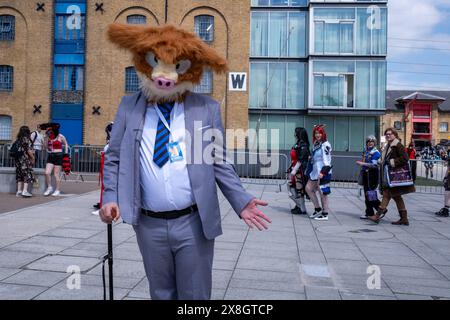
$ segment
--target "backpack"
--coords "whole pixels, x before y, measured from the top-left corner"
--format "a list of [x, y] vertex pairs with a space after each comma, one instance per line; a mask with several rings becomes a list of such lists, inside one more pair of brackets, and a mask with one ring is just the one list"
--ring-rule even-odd
[[11, 157], [17, 159], [21, 157], [24, 154], [23, 149], [20, 143], [20, 140], [16, 140], [12, 145], [9, 151], [10, 158]]

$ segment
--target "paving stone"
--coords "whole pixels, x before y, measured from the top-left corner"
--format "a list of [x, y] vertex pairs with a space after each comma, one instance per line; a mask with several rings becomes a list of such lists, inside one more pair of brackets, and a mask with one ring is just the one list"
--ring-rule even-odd
[[212, 287], [215, 289], [225, 289], [228, 287], [233, 271], [229, 270], [223, 270], [213, 269], [212, 278]]
[[225, 295], [225, 300], [305, 300], [305, 294], [301, 293], [289, 292], [276, 291], [262, 290], [251, 289], [233, 288], [229, 288]]
[[33, 253], [17, 251], [7, 250], [0, 250], [0, 267], [13, 268], [20, 268], [28, 264], [45, 256], [45, 254], [37, 253]]
[[270, 258], [258, 257], [243, 257], [238, 260], [237, 268], [245, 269], [260, 270], [274, 271], [285, 272], [296, 272], [298, 269], [298, 261], [289, 259]]
[[91, 237], [100, 232], [101, 231], [89, 229], [64, 228], [57, 228], [46, 232], [39, 235], [44, 236], [58, 237], [67, 238], [86, 239]]
[[26, 266], [27, 269], [47, 271], [63, 272], [63, 273], [67, 272], [69, 266], [75, 266], [79, 268], [81, 272], [86, 272], [93, 268], [101, 262], [100, 260], [95, 258], [56, 255], [42, 258]]
[[[115, 275], [122, 277], [138, 278], [142, 279], [145, 275], [145, 272], [143, 263], [138, 261], [114, 259], [114, 266], [113, 271]], [[96, 275], [102, 275], [102, 268], [101, 263], [87, 273], [89, 274]], [[108, 277], [108, 269], [106, 266], [106, 271], [105, 273]]]
[[21, 271], [21, 269], [7, 268], [1, 268], [0, 266], [0, 281], [9, 277]]
[[310, 286], [306, 286], [305, 289], [306, 294], [306, 298], [309, 300], [341, 300], [341, 298], [338, 290], [334, 288], [316, 287]]
[[270, 271], [254, 270], [250, 270], [235, 268], [233, 275], [234, 280], [235, 279], [261, 280], [276, 282], [276, 281], [281, 282], [288, 282], [292, 281], [299, 280], [300, 277], [298, 272], [293, 273], [281, 272]]
[[304, 286], [299, 282], [294, 281], [286, 282], [270, 281], [266, 281], [261, 279], [255, 280], [242, 279], [232, 278], [229, 285], [229, 288], [238, 288], [251, 289], [266, 290], [270, 290], [288, 292], [304, 293]]
[[[81, 285], [80, 289], [68, 289], [66, 283], [61, 283], [49, 289], [41, 294], [34, 299], [39, 300], [61, 300], [61, 297], [64, 297], [64, 300], [103, 300], [103, 287], [93, 286]], [[114, 293], [114, 300], [120, 300], [125, 297], [128, 292], [129, 291], [125, 289], [115, 288]], [[107, 298], [108, 296], [108, 290], [107, 292]]]
[[[48, 289], [48, 287], [21, 285], [12, 284], [0, 283], [0, 300], [30, 300], [38, 295]], [[60, 298], [61, 300], [61, 295]]]
[[70, 275], [66, 273], [55, 272], [39, 271], [28, 270], [24, 270], [8, 278], [3, 280], [4, 283], [16, 284], [21, 285], [30, 285], [46, 287], [50, 287], [55, 285], [63, 280]]
[[41, 253], [52, 254], [58, 253], [68, 248], [72, 247], [77, 243], [81, 242], [81, 239], [70, 238], [56, 237], [39, 236], [35, 236], [30, 238], [6, 247], [6, 249], [10, 250]]

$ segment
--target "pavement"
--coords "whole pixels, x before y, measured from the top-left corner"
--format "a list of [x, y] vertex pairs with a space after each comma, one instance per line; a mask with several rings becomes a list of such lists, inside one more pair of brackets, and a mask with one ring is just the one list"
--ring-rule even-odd
[[[245, 185], [246, 189], [255, 196], [270, 203], [263, 210], [273, 221], [268, 231], [261, 232], [249, 229], [235, 214], [223, 196], [219, 194], [224, 234], [216, 240], [213, 274], [213, 299], [254, 300], [286, 299], [290, 300], [319, 299], [335, 300], [362, 299], [369, 300], [450, 299], [450, 218], [437, 218], [433, 213], [438, 210], [443, 200], [441, 195], [415, 193], [405, 197], [410, 216], [410, 226], [392, 226], [390, 222], [398, 218], [392, 203], [384, 220], [378, 225], [358, 219], [365, 207], [356, 189], [333, 189], [330, 200], [332, 211], [329, 221], [314, 221], [305, 216], [291, 215], [292, 202], [285, 192], [278, 192], [277, 186]], [[69, 196], [50, 202], [0, 214], [0, 299], [68, 300], [72, 299], [95, 300], [103, 298], [101, 257], [106, 253], [106, 229], [97, 216], [91, 215], [92, 205], [98, 201], [98, 191]], [[115, 299], [137, 300], [149, 298], [149, 290], [134, 232], [129, 225], [118, 223], [113, 227]], [[81, 272], [80, 277], [71, 273], [75, 268]], [[306, 203], [310, 213], [313, 205]], [[2, 200], [0, 208], [5, 205]]]

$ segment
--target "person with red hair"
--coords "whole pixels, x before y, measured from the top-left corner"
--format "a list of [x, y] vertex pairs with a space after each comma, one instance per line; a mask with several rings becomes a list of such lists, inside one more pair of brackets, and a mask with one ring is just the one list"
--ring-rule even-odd
[[[329, 208], [328, 201], [328, 196], [331, 192], [330, 185], [332, 169], [331, 162], [331, 153], [332, 149], [330, 144], [327, 139], [327, 135], [323, 125], [316, 125], [313, 130], [313, 151], [308, 166], [307, 172], [310, 178], [306, 187], [307, 194], [308, 194], [315, 207], [315, 212], [309, 217], [319, 221], [327, 221], [328, 219]], [[322, 207], [320, 205], [319, 200], [316, 194], [318, 191], [320, 195]]]

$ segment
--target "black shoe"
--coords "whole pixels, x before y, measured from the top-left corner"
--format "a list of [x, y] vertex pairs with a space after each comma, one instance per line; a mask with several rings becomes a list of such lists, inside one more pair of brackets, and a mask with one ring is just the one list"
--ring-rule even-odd
[[449, 209], [444, 207], [445, 208], [443, 208], [439, 211], [435, 213], [437, 216], [444, 217], [449, 217]]
[[297, 206], [295, 206], [292, 210], [291, 208], [291, 213], [294, 214], [300, 214], [301, 211], [299, 207]]

